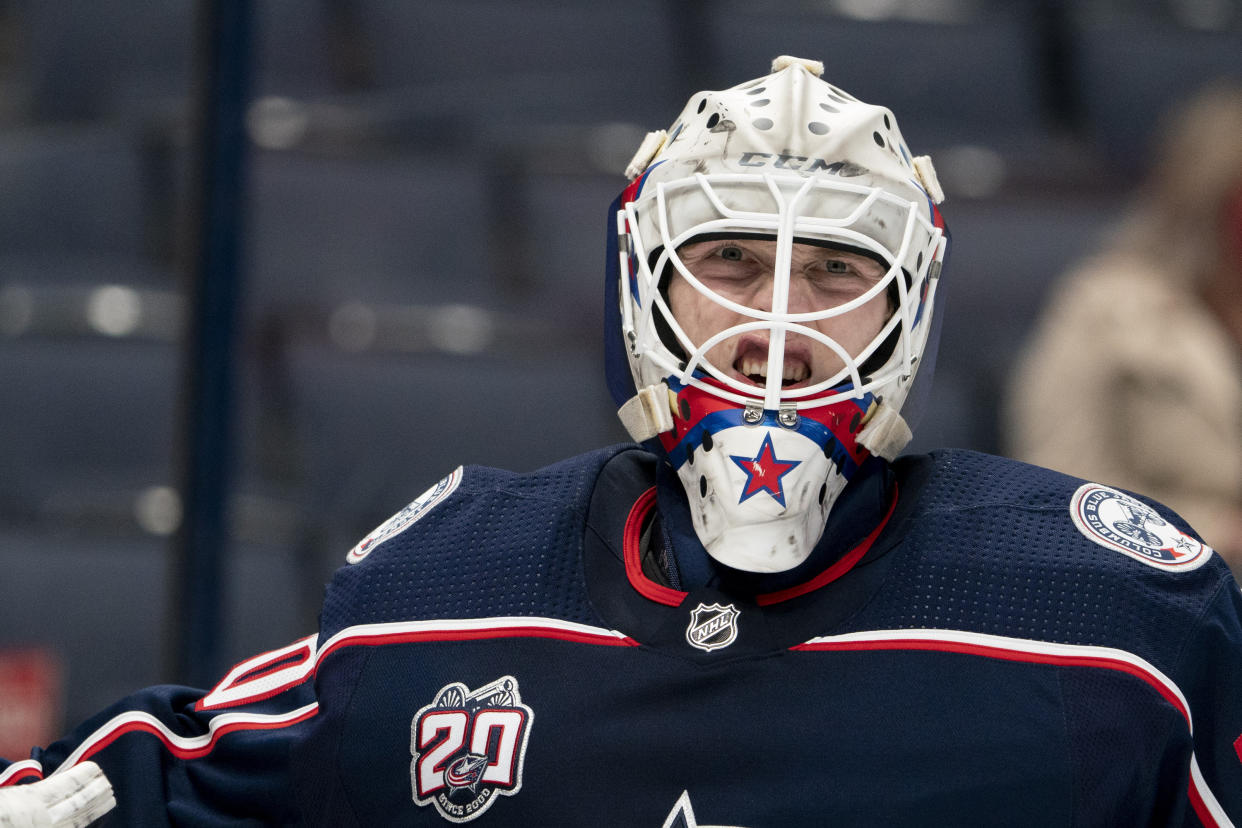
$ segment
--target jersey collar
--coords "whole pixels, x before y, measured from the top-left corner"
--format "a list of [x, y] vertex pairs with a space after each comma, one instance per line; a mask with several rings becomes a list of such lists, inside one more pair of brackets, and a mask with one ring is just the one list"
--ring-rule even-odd
[[[831, 632], [855, 614], [883, 586], [900, 547], [900, 529], [918, 497], [919, 485], [909, 486], [903, 475], [900, 499], [892, 487], [887, 498], [879, 501], [882, 509], [847, 546], [838, 549], [833, 558], [798, 580], [768, 589], [737, 593], [721, 586], [661, 583], [656, 572], [643, 573], [644, 533], [660, 537], [653, 524], [659, 512], [659, 492], [656, 482], [656, 457], [638, 449], [616, 455], [600, 473], [590, 501], [582, 549], [583, 572], [590, 599], [603, 623], [645, 645], [680, 656], [707, 661], [748, 657], [781, 650]], [[739, 614], [737, 641], [722, 649], [705, 654], [686, 643], [687, 628], [699, 606], [732, 606]]]
[[[690, 593], [653, 579], [644, 570], [642, 559], [652, 551], [643, 544], [668, 543], [668, 532], [650, 531], [658, 516], [654, 514], [657, 504], [657, 486], [652, 486], [641, 494], [630, 509], [623, 531], [622, 545], [626, 576], [633, 589], [647, 599], [670, 606], [680, 606]], [[809, 578], [797, 581], [784, 588], [755, 592], [752, 599], [761, 607], [793, 599], [824, 587], [848, 573], [863, 559], [888, 524], [897, 504], [899, 494], [895, 480], [892, 484], [892, 492], [883, 515], [866, 534], [844, 554]], [[729, 571], [728, 580], [752, 579], [759, 582], [772, 579], [753, 574]], [[675, 557], [676, 562], [684, 561], [684, 557]]]

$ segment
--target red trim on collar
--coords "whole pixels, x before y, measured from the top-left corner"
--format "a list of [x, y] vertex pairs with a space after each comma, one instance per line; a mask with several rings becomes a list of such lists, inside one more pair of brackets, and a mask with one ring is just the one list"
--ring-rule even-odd
[[676, 590], [656, 583], [643, 574], [641, 564], [641, 539], [643, 526], [656, 503], [656, 487], [653, 486], [640, 495], [631, 509], [626, 521], [623, 534], [623, 551], [626, 574], [628, 579], [635, 590], [648, 599], [670, 606], [677, 607], [685, 600], [689, 593]]
[[756, 597], [756, 603], [761, 606], [765, 606], [785, 601], [814, 591], [836, 580], [851, 570], [871, 547], [887, 524], [893, 513], [898, 499], [897, 483], [894, 483], [894, 491], [892, 500], [884, 517], [875, 528], [841, 559], [815, 577], [805, 582], [783, 590], [762, 594]]
[[[690, 594], [656, 583], [643, 574], [641, 564], [641, 538], [643, 526], [656, 503], [656, 487], [653, 486], [640, 495], [630, 510], [623, 532], [623, 552], [626, 575], [634, 589], [648, 599], [670, 606], [679, 606]], [[799, 597], [823, 587], [848, 573], [868, 551], [886, 526], [895, 509], [899, 495], [895, 483], [893, 497], [885, 515], [875, 528], [842, 558], [812, 579], [786, 589], [758, 595], [755, 600], [759, 606], [766, 606]]]

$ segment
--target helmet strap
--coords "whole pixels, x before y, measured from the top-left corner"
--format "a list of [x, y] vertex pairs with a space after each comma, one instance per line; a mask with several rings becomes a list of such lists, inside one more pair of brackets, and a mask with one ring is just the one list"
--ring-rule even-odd
[[627, 432], [635, 442], [642, 443], [674, 428], [671, 405], [675, 405], [675, 398], [665, 382], [640, 388], [637, 394], [625, 402], [618, 410], [618, 415]]

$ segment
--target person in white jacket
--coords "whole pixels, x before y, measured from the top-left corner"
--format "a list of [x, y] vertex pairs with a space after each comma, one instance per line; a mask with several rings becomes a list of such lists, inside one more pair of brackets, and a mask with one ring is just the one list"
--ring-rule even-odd
[[1242, 89], [1222, 85], [1210, 88], [1170, 114], [1153, 168], [1139, 191], [1129, 217], [1105, 249], [1080, 264], [1061, 281], [1012, 375], [1005, 412], [1005, 453], [1022, 460], [1151, 495], [1184, 515], [1238, 572], [1242, 569]]

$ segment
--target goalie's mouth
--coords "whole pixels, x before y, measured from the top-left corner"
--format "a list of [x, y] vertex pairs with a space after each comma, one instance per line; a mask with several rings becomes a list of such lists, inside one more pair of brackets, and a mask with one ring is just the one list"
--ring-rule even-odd
[[[769, 379], [768, 342], [751, 339], [747, 339], [739, 344], [737, 355], [732, 365], [732, 372], [735, 378], [743, 382], [760, 387], [766, 387]], [[792, 389], [806, 386], [812, 375], [812, 369], [808, 349], [787, 342], [784, 356], [781, 383], [782, 389]]]

